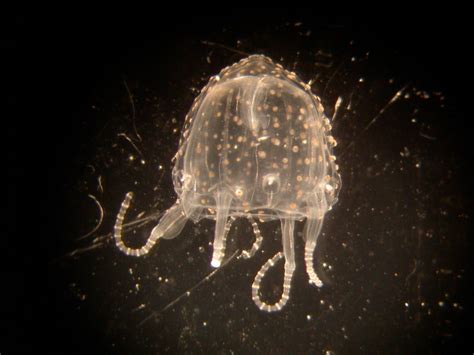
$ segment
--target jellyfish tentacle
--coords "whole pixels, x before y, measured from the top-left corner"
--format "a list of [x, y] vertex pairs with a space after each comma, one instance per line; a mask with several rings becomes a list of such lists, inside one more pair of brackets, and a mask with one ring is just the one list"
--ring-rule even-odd
[[227, 236], [233, 223], [236, 219], [236, 217], [232, 216], [230, 216], [227, 220], [226, 224], [224, 229], [226, 234], [225, 238], [227, 238]]
[[[251, 258], [258, 251], [261, 246], [263, 239], [258, 225], [253, 217], [249, 214], [245, 217], [247, 217], [252, 226], [255, 237], [255, 240], [250, 249], [241, 251], [241, 256], [246, 259]], [[233, 223], [237, 218], [231, 215], [227, 220], [224, 229], [224, 250], [225, 248], [226, 242], [229, 233]], [[225, 249], [224, 253], [225, 254]]]
[[309, 283], [315, 284], [318, 287], [322, 287], [323, 283], [317, 275], [314, 269], [314, 253], [317, 244], [317, 240], [321, 230], [323, 222], [323, 218], [307, 218], [304, 229], [305, 243], [305, 255], [304, 255], [306, 267], [306, 271], [308, 275], [309, 279]]
[[260, 310], [263, 310], [269, 312], [277, 311], [281, 309], [285, 304], [281, 304], [283, 297], [280, 301], [273, 305], [269, 305], [261, 300], [259, 295], [260, 285], [263, 278], [268, 270], [272, 267], [280, 260], [284, 257], [283, 252], [279, 252], [272, 257], [273, 258], [268, 259], [257, 273], [255, 277], [254, 281], [252, 285], [252, 298], [254, 302]]
[[315, 271], [314, 266], [314, 252], [316, 248], [319, 235], [321, 231], [324, 219], [324, 215], [326, 212], [328, 207], [323, 193], [319, 192], [315, 192], [314, 195], [307, 200], [308, 207], [307, 218], [304, 228], [303, 237], [305, 241], [305, 259], [306, 269], [309, 279], [309, 283], [320, 287], [324, 286], [322, 282]]
[[247, 216], [246, 216], [250, 223], [251, 223], [255, 237], [255, 240], [250, 249], [246, 250], [243, 250], [241, 254], [245, 259], [248, 259], [254, 256], [256, 252], [260, 249], [263, 239], [260, 230], [256, 221], [249, 213]]
[[[281, 222], [282, 226], [283, 251], [276, 254], [264, 264], [257, 274], [252, 285], [252, 299], [259, 309], [264, 311], [271, 312], [280, 311], [286, 304], [288, 302], [291, 288], [291, 283], [295, 268], [294, 239], [294, 219], [290, 218], [282, 218]], [[261, 282], [267, 271], [277, 263], [281, 258], [285, 258], [283, 287], [283, 291], [279, 301], [273, 304], [269, 304], [261, 300], [259, 293]]]
[[[225, 192], [218, 192], [216, 198], [216, 204], [217, 210], [216, 219], [215, 236], [213, 246], [213, 255], [211, 265], [216, 268], [220, 266], [225, 255], [225, 248], [228, 231], [228, 228], [226, 232], [227, 220], [229, 213], [230, 207], [232, 200], [232, 196]], [[230, 230], [230, 225], [228, 227]]]
[[140, 257], [147, 254], [160, 238], [167, 239], [172, 239], [178, 236], [186, 224], [187, 218], [178, 200], [172, 207], [168, 209], [158, 223], [153, 229], [145, 245], [139, 248], [131, 248], [125, 245], [122, 233], [124, 219], [133, 197], [133, 193], [128, 191], [121, 205], [114, 228], [114, 237], [117, 248], [127, 255]]
[[227, 238], [233, 223], [236, 219], [236, 217], [232, 216], [230, 216], [227, 220], [224, 229], [223, 248], [223, 258], [225, 255], [225, 250]]

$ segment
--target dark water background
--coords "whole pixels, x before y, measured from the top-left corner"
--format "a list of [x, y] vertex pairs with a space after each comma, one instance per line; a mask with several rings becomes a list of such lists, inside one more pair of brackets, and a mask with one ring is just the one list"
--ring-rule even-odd
[[[21, 262], [7, 263], [3, 271], [12, 292], [5, 323], [6, 349], [40, 349], [70, 353], [338, 353], [473, 353], [468, 329], [471, 309], [471, 234], [472, 205], [469, 97], [469, 64], [462, 47], [467, 45], [465, 21], [444, 21], [440, 18], [368, 19], [324, 18], [309, 10], [239, 10], [220, 16], [160, 14], [154, 19], [130, 16], [125, 19], [89, 15], [69, 15], [49, 21], [43, 39], [31, 44], [27, 34], [15, 43], [43, 63], [43, 89], [49, 99], [39, 111], [44, 124], [31, 133], [41, 158], [30, 151], [28, 169], [13, 152], [9, 198], [14, 226], [8, 232], [23, 242], [10, 244], [9, 257]], [[282, 312], [270, 314], [257, 310], [250, 297], [252, 278], [266, 259], [281, 248], [279, 223], [261, 224], [264, 241], [261, 254], [248, 261], [233, 260], [209, 279], [213, 222], [189, 223], [179, 238], [158, 244], [148, 256], [139, 259], [123, 256], [114, 246], [109, 235], [125, 192], [134, 190], [136, 198], [128, 216], [132, 221], [141, 211], [150, 216], [169, 207], [176, 199], [171, 180], [171, 159], [176, 153], [181, 126], [195, 96], [211, 76], [243, 57], [245, 52], [266, 54], [307, 81], [314, 80], [313, 91], [320, 96], [328, 116], [332, 116], [338, 96], [343, 100], [333, 125], [343, 186], [337, 206], [328, 214], [315, 255], [316, 267], [326, 285], [321, 290], [309, 285], [304, 269], [302, 239], [296, 238], [297, 265], [290, 300]], [[232, 231], [227, 256], [250, 243], [250, 226], [242, 222]], [[24, 187], [39, 174], [40, 196], [20, 213], [19, 200], [26, 195]], [[281, 274], [272, 271], [264, 285], [269, 296], [281, 293]], [[153, 226], [151, 222], [131, 232], [130, 239], [144, 240]], [[16, 24], [27, 33], [35, 29], [28, 16]], [[78, 241], [98, 224], [100, 214], [95, 199], [105, 214], [96, 232]], [[34, 267], [47, 262], [47, 273], [36, 274]], [[37, 226], [30, 224], [29, 214], [42, 218]], [[187, 297], [177, 298], [200, 282]], [[25, 238], [25, 228], [36, 232]], [[13, 139], [21, 131], [11, 128]], [[31, 323], [34, 336], [26, 335]]]

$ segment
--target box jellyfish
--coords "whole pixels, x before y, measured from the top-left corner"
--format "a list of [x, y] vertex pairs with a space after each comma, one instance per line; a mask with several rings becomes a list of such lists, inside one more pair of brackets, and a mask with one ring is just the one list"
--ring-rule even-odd
[[[255, 277], [252, 287], [252, 298], [259, 309], [269, 312], [280, 311], [289, 300], [292, 279], [296, 264], [294, 241], [295, 221], [304, 221], [305, 261], [309, 282], [319, 287], [322, 283], [313, 267], [313, 256], [326, 212], [336, 203], [341, 181], [333, 151], [336, 141], [331, 134], [330, 120], [325, 116], [320, 99], [311, 92], [310, 86], [302, 82], [295, 73], [288, 71], [264, 55], [252, 55], [224, 69], [217, 75], [212, 77], [195, 100], [186, 118], [172, 174], [177, 200], [166, 212], [152, 231], [145, 245], [136, 249], [125, 246], [122, 236], [122, 224], [133, 193], [127, 193], [117, 217], [114, 232], [116, 246], [127, 255], [140, 256], [147, 254], [159, 239], [171, 239], [179, 235], [188, 220], [196, 222], [204, 218], [215, 220], [215, 232], [211, 265], [217, 269], [225, 258], [226, 238], [232, 223], [239, 217], [250, 220], [255, 236], [255, 241], [250, 249], [242, 252], [242, 257], [248, 258], [254, 255], [264, 241], [257, 223], [280, 220], [282, 235], [282, 250], [265, 262]], [[284, 260], [284, 273], [283, 290], [279, 300], [271, 305], [261, 299], [260, 284], [267, 271], [280, 260]]]

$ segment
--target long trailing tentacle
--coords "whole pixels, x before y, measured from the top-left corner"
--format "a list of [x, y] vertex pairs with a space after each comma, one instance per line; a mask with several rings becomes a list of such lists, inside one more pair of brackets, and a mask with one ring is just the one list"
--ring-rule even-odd
[[131, 248], [125, 245], [122, 234], [123, 222], [127, 211], [133, 197], [133, 192], [128, 192], [125, 197], [121, 205], [114, 228], [114, 237], [117, 248], [127, 255], [139, 257], [147, 254], [160, 238], [171, 239], [177, 236], [181, 231], [183, 229], [187, 219], [178, 201], [169, 209], [165, 213], [158, 223], [152, 231], [145, 245], [140, 248]]
[[[280, 311], [286, 304], [288, 302], [291, 288], [291, 282], [295, 268], [294, 241], [294, 219], [288, 218], [282, 218], [282, 229], [283, 251], [276, 254], [264, 264], [257, 274], [252, 285], [252, 299], [259, 309], [264, 311], [271, 312]], [[273, 304], [269, 304], [261, 300], [259, 293], [261, 282], [267, 271], [284, 257], [285, 261], [283, 287], [283, 291], [279, 301]]]

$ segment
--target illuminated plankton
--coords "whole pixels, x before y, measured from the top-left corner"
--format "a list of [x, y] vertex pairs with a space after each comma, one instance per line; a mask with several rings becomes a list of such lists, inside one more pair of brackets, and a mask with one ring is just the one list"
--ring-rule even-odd
[[[145, 245], [137, 249], [127, 248], [122, 238], [122, 224], [133, 195], [128, 192], [117, 216], [114, 232], [116, 246], [127, 255], [140, 256], [147, 254], [159, 239], [172, 239], [179, 235], [188, 219], [197, 222], [203, 218], [216, 220], [211, 266], [220, 267], [225, 255], [226, 237], [233, 221], [240, 217], [249, 218], [255, 234], [255, 241], [250, 250], [242, 252], [242, 256], [248, 258], [254, 255], [261, 245], [263, 240], [256, 221], [281, 220], [283, 250], [267, 260], [256, 275], [252, 287], [252, 299], [261, 310], [269, 312], [281, 310], [289, 299], [291, 283], [295, 268], [294, 222], [306, 219], [304, 229], [306, 271], [310, 282], [319, 287], [323, 285], [313, 268], [313, 256], [326, 212], [336, 203], [341, 181], [332, 151], [337, 142], [331, 135], [331, 123], [325, 115], [319, 98], [295, 75], [263, 55], [252, 55], [224, 69], [210, 80], [195, 100], [186, 118], [172, 174], [177, 198], [152, 231]], [[276, 303], [270, 304], [261, 299], [260, 284], [267, 271], [282, 258], [284, 262], [284, 278], [282, 295]]]

